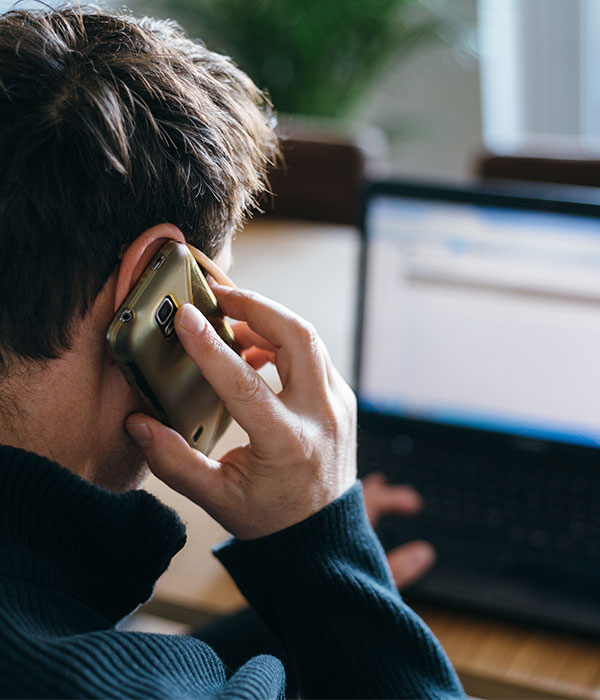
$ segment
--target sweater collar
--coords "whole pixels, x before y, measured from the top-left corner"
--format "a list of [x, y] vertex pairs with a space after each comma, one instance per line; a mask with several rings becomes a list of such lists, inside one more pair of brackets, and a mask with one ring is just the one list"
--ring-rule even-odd
[[84, 480], [53, 461], [30, 452], [7, 446], [0, 447], [0, 575], [28, 581], [73, 596], [99, 613], [113, 624], [150, 598], [157, 578], [165, 571], [171, 559], [185, 544], [185, 529], [175, 512], [141, 489], [116, 495]]

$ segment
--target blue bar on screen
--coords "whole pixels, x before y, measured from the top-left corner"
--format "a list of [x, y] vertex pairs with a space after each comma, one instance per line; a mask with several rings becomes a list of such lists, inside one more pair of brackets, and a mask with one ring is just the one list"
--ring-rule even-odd
[[446, 410], [430, 409], [426, 411], [416, 411], [408, 405], [390, 400], [377, 400], [360, 397], [359, 406], [361, 410], [368, 412], [414, 420], [419, 420], [441, 424], [502, 433], [518, 436], [592, 447], [600, 447], [600, 435], [584, 434], [566, 426], [545, 426], [532, 422], [517, 422], [513, 419], [476, 412], [464, 411], [458, 409]]

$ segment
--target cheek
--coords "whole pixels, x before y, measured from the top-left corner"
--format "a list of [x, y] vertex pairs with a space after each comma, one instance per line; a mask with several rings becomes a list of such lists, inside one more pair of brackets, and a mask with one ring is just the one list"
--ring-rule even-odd
[[132, 413], [141, 410], [141, 403], [137, 394], [130, 386], [116, 365], [112, 365], [106, 376], [106, 397], [104, 402], [105, 416], [116, 429], [121, 430], [126, 417]]

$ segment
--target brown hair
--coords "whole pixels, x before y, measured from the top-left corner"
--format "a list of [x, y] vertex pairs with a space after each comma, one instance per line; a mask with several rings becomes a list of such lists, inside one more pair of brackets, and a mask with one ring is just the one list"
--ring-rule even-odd
[[53, 358], [69, 347], [69, 329], [77, 314], [83, 316], [116, 267], [121, 250], [151, 225], [167, 221], [179, 227], [188, 240], [212, 257], [265, 188], [266, 169], [277, 149], [266, 98], [230, 60], [187, 38], [175, 23], [131, 16], [94, 8], [67, 8], [10, 11], [0, 16], [0, 315], [0, 364], [10, 355], [34, 359]]

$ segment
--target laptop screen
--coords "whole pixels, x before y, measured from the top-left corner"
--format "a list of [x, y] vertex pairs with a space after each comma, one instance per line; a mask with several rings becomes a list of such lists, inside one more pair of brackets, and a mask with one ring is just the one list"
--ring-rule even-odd
[[578, 215], [375, 193], [370, 197], [364, 217], [367, 250], [358, 392], [361, 409], [400, 417], [590, 446], [600, 446], [600, 219]]

